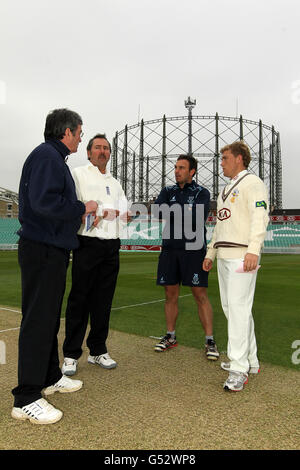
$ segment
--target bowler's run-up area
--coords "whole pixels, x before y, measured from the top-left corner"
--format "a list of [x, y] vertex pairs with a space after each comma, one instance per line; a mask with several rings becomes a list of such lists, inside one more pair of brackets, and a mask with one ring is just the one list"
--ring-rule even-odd
[[[75, 394], [55, 394], [48, 399], [55, 406], [64, 410], [64, 419], [52, 426], [34, 426], [28, 422], [19, 422], [10, 418], [12, 399], [10, 391], [15, 383], [17, 371], [17, 347], [21, 314], [21, 299], [20, 276], [16, 251], [1, 251], [0, 256], [0, 352], [1, 385], [0, 390], [0, 435], [1, 449], [54, 449], [129, 450], [145, 450], [162, 449], [175, 456], [177, 449], [272, 449], [299, 449], [300, 330], [299, 325], [299, 293], [300, 255], [262, 254], [253, 311], [255, 320], [261, 372], [256, 376], [251, 376], [242, 393], [227, 393], [221, 388], [227, 373], [220, 368], [220, 362], [226, 359], [227, 332], [225, 319], [220, 304], [216, 270], [210, 272], [208, 293], [214, 310], [215, 335], [221, 355], [219, 361], [207, 361], [203, 347], [204, 339], [193, 299], [189, 288], [182, 288], [179, 301], [180, 314], [177, 326], [178, 347], [163, 354], [154, 353], [153, 347], [158, 337], [164, 334], [164, 291], [155, 283], [158, 253], [121, 252], [121, 268], [111, 316], [111, 325], [108, 345], [112, 355], [119, 362], [115, 370], [107, 370], [87, 364], [88, 351], [84, 343], [84, 352], [79, 362], [77, 377], [84, 382], [83, 388]], [[67, 286], [63, 305], [60, 331], [58, 336], [61, 359], [65, 328], [63, 316], [70, 287], [70, 266], [68, 271]]]

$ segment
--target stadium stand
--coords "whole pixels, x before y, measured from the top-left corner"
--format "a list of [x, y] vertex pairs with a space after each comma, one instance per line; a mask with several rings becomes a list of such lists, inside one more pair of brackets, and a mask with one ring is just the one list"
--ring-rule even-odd
[[300, 224], [286, 223], [288, 224], [281, 225], [269, 224], [263, 250], [264, 253], [300, 253]]
[[[300, 224], [298, 220], [288, 220], [275, 221], [270, 217], [270, 223], [268, 227], [263, 249], [263, 253], [300, 253]], [[121, 240], [121, 250], [126, 251], [159, 251], [161, 243], [162, 225], [159, 221], [153, 221], [151, 225], [147, 220], [133, 220], [128, 226], [123, 238]], [[17, 232], [20, 226], [18, 219], [6, 218], [0, 218], [0, 250], [12, 250], [17, 248], [18, 238]], [[207, 240], [210, 241], [214, 226], [212, 218], [207, 225]]]
[[5, 250], [12, 250], [17, 249], [17, 245], [19, 237], [17, 234], [17, 232], [20, 226], [18, 219], [14, 218], [0, 218], [0, 249]]

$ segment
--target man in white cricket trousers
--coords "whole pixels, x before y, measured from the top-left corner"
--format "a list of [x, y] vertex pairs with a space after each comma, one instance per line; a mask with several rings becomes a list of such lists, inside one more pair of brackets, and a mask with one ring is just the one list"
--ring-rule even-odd
[[218, 259], [217, 268], [221, 302], [223, 310], [228, 322], [228, 336], [227, 355], [230, 362], [221, 362], [221, 367], [230, 373], [224, 384], [224, 390], [241, 391], [248, 380], [248, 373], [259, 373], [259, 367], [252, 309], [261, 249], [263, 244], [269, 219], [268, 212], [268, 195], [266, 186], [258, 176], [249, 173], [247, 169], [251, 160], [249, 148], [242, 142], [235, 142], [221, 149], [222, 157], [221, 167], [225, 176], [230, 178], [230, 182], [219, 196], [217, 204], [217, 221], [207, 253], [203, 263], [203, 269], [209, 272], [212, 268], [214, 259]]

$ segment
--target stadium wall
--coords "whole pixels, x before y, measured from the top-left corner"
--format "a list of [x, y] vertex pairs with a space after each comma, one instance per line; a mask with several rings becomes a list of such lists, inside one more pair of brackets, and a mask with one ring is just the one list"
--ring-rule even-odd
[[[300, 210], [298, 215], [282, 215], [270, 216], [270, 222], [268, 226], [267, 233], [264, 243], [263, 249], [263, 253], [300, 253]], [[150, 252], [159, 252], [161, 249], [162, 224], [158, 221], [150, 221], [146, 219], [141, 220], [136, 219], [127, 226], [127, 232], [121, 240], [121, 251]], [[0, 250], [16, 250], [19, 238], [17, 232], [20, 226], [18, 219], [8, 218], [0, 218]], [[210, 241], [216, 220], [214, 214], [208, 217], [207, 226], [207, 241]]]

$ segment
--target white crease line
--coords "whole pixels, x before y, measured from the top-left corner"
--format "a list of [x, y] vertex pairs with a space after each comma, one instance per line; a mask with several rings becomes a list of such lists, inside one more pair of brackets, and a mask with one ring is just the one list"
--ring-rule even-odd
[[[0, 307], [0, 311], [1, 310], [9, 311], [21, 314], [21, 311], [19, 311], [3, 307]], [[11, 331], [18, 330], [21, 328], [19, 327], [15, 327], [17, 328], [12, 328], [4, 330], [0, 330], [0, 333]]]
[[[133, 307], [145, 305], [161, 302], [165, 301], [165, 297], [164, 299], [161, 299], [153, 301], [143, 303], [135, 304], [119, 307], [112, 308], [111, 310], [118, 310], [120, 309]], [[193, 294], [187, 294], [185, 295], [179, 296], [179, 298], [188, 297], [186, 296], [190, 296]]]
[[19, 327], [15, 327], [17, 328], [13, 328], [4, 330], [0, 330], [0, 333], [5, 332], [16, 330], [19, 330], [21, 328]]
[[21, 313], [19, 314], [23, 313], [21, 311], [13, 310], [8, 308], [0, 307], [0, 310], [4, 310], [13, 312], [17, 313]]
[[[111, 310], [118, 310], [126, 308], [136, 307], [139, 306], [152, 304], [165, 301], [165, 297], [164, 299], [161, 299], [153, 301], [136, 304], [128, 305], [125, 306], [112, 308]], [[15, 310], [2, 307], [0, 307], [0, 310], [4, 310], [13, 312], [21, 314], [23, 312]], [[20, 329], [20, 327], [16, 327], [18, 328], [12, 328], [4, 330], [0, 330], [0, 333], [16, 330]], [[188, 297], [186, 296], [190, 296], [193, 294], [187, 294], [185, 295], [179, 296], [179, 298]], [[64, 317], [62, 317], [61, 320], [64, 320]]]

